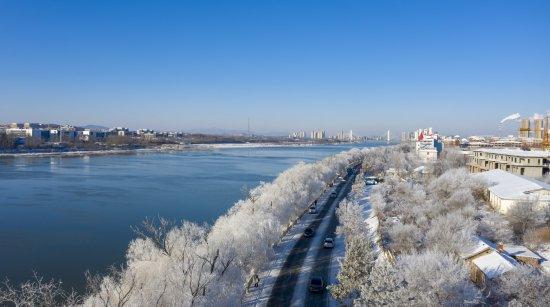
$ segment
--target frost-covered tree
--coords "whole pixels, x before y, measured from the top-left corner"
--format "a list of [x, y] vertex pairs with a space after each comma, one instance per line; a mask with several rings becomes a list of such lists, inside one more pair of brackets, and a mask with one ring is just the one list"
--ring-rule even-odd
[[550, 276], [541, 272], [534, 268], [527, 266], [521, 266], [513, 270], [508, 272], [500, 277], [496, 283], [497, 301], [506, 302], [511, 306], [550, 306]]
[[479, 291], [469, 279], [466, 268], [460, 263], [454, 261], [452, 257], [440, 252], [430, 251], [420, 254], [413, 254], [401, 256], [396, 263], [397, 273], [404, 282], [405, 286], [403, 290], [403, 295], [402, 299], [410, 305], [420, 306], [449, 305], [455, 306], [464, 305], [472, 305], [479, 304], [481, 300], [481, 294]]
[[329, 287], [332, 296], [342, 303], [349, 303], [359, 296], [360, 286], [365, 283], [369, 275], [375, 259], [370, 238], [366, 230], [365, 219], [362, 206], [352, 201], [344, 200], [339, 205], [336, 212], [340, 225], [337, 229], [338, 234], [344, 235], [345, 239], [345, 256], [343, 260], [340, 264], [340, 270], [337, 276], [338, 283]]
[[363, 207], [357, 203], [352, 201], [347, 200], [343, 200], [339, 205], [336, 210], [336, 214], [340, 223], [340, 224], [337, 228], [337, 233], [344, 235], [345, 239], [350, 239], [354, 236], [366, 236], [365, 220], [365, 216], [363, 212]]
[[80, 298], [75, 291], [66, 291], [62, 288], [62, 284], [60, 281], [50, 280], [46, 280], [35, 273], [32, 280], [23, 283], [18, 286], [14, 286], [7, 279], [0, 287], [0, 306], [7, 306], [23, 307], [38, 306], [51, 307], [56, 306], [75, 306], [80, 303]]
[[540, 210], [537, 205], [538, 200], [534, 199], [528, 199], [518, 202], [507, 211], [506, 217], [511, 225], [514, 232], [520, 238], [528, 229], [537, 227], [544, 222], [543, 217], [544, 211]]
[[438, 177], [447, 171], [452, 169], [456, 169], [465, 167], [467, 163], [467, 156], [454, 149], [449, 149], [445, 148], [439, 155], [438, 159], [434, 163], [428, 164], [428, 168], [432, 176]]
[[426, 235], [426, 247], [431, 250], [435, 250], [458, 257], [463, 253], [463, 251], [474, 247], [473, 237], [475, 233], [475, 222], [471, 219], [464, 218], [459, 212], [453, 212], [437, 218], [433, 220], [429, 229]]
[[388, 232], [390, 242], [389, 243], [390, 250], [396, 254], [413, 252], [418, 250], [423, 244], [424, 236], [420, 228], [413, 224], [404, 224], [397, 222], [392, 225]]
[[398, 273], [397, 268], [387, 261], [377, 261], [370, 273], [367, 283], [362, 284], [360, 288], [360, 298], [356, 300], [354, 305], [363, 306], [396, 306], [403, 305], [407, 302], [403, 302], [403, 291], [405, 286], [403, 281]]
[[502, 215], [495, 212], [483, 212], [479, 219], [477, 229], [477, 233], [481, 236], [486, 238], [494, 242], [510, 242], [513, 238], [513, 233], [510, 225], [507, 219]]
[[451, 169], [432, 181], [428, 187], [429, 192], [439, 199], [444, 200], [449, 198], [456, 191], [465, 189], [471, 192], [475, 199], [482, 199], [486, 185], [486, 184], [483, 180], [470, 175], [466, 169], [461, 168], [459, 169]]
[[366, 283], [374, 263], [374, 256], [372, 250], [370, 239], [369, 238], [355, 235], [348, 239], [346, 239], [346, 250], [344, 260], [342, 261], [340, 270], [337, 276], [338, 283], [329, 287], [331, 295], [341, 303], [351, 302], [359, 296], [360, 286]]

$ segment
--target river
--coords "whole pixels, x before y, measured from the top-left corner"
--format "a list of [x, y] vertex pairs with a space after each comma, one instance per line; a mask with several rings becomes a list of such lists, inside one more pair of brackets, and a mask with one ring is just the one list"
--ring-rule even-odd
[[296, 147], [230, 148], [212, 150], [165, 153], [137, 153], [125, 155], [67, 157], [16, 157], [0, 159], [0, 279], [9, 278], [14, 284], [29, 279], [35, 271], [46, 278], [61, 279], [67, 288], [84, 289], [84, 271], [103, 272], [110, 265], [123, 263], [125, 252], [129, 242], [135, 237], [130, 227], [137, 225], [145, 218], [161, 216], [176, 220], [186, 219], [191, 221], [212, 223], [238, 200], [242, 197], [243, 187], [254, 187], [261, 181], [271, 181], [281, 172], [300, 161], [312, 162], [353, 147], [371, 147], [386, 144], [378, 142], [370, 142], [363, 144], [349, 144]]

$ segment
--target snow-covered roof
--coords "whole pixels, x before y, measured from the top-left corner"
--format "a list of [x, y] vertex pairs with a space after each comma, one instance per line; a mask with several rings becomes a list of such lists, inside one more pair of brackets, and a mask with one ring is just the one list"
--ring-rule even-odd
[[465, 259], [469, 258], [478, 254], [484, 251], [491, 249], [492, 248], [478, 237], [476, 237], [478, 236], [474, 237], [475, 246], [471, 248], [463, 250], [462, 253], [462, 257]]
[[517, 257], [525, 257], [538, 259], [542, 259], [543, 258], [533, 252], [527, 248], [523, 246], [517, 245], [505, 245], [504, 248], [505, 251], [512, 256]]
[[474, 151], [478, 151], [495, 154], [514, 156], [525, 157], [531, 158], [550, 157], [550, 151], [540, 151], [542, 150], [527, 151], [516, 148], [512, 149], [508, 148], [485, 148], [481, 149], [477, 149]]
[[496, 251], [493, 250], [489, 253], [481, 256], [472, 260], [472, 261], [485, 275], [488, 279], [492, 279], [497, 277], [515, 268], [515, 265]]
[[[489, 191], [501, 198], [508, 199], [518, 199], [525, 198], [528, 194], [530, 192], [541, 190], [550, 190], [550, 184], [527, 177], [518, 175], [498, 169], [488, 171], [473, 175], [482, 178], [489, 184]], [[543, 195], [542, 195], [539, 197], [548, 197]]]

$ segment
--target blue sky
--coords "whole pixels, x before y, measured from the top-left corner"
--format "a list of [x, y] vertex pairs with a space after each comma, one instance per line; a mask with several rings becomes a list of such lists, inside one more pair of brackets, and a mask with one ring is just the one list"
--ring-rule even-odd
[[514, 123], [502, 131], [498, 130], [498, 120], [511, 113], [529, 114], [550, 111], [550, 1], [300, 1], [207, 1], [48, 1], [2, 0], [0, 4], [0, 122], [60, 122], [185, 130], [201, 128], [245, 129], [250, 116], [253, 130], [260, 132], [321, 129], [332, 131], [352, 129], [360, 134], [378, 134], [388, 129], [397, 132], [427, 125], [447, 133], [504, 133], [515, 128]]

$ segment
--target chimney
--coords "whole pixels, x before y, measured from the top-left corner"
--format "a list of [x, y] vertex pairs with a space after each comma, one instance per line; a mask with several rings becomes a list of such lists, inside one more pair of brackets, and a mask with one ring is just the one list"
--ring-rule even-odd
[[497, 245], [497, 250], [499, 253], [503, 253], [504, 251], [504, 243], [500, 242], [498, 242]]

